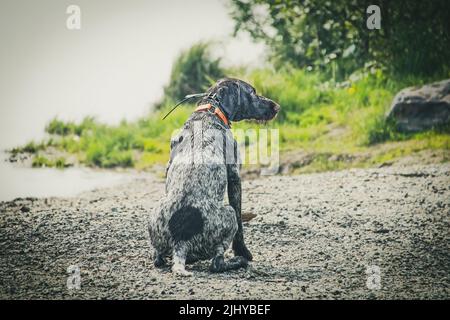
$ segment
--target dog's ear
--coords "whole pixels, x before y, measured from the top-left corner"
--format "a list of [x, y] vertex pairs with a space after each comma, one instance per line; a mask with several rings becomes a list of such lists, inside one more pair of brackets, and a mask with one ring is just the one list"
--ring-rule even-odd
[[220, 100], [220, 106], [222, 110], [226, 115], [229, 120], [233, 121], [236, 113], [236, 108], [238, 107], [237, 103], [236, 94], [233, 94], [234, 87], [227, 85], [227, 86], [223, 86], [219, 87], [217, 91], [217, 97], [219, 102]]

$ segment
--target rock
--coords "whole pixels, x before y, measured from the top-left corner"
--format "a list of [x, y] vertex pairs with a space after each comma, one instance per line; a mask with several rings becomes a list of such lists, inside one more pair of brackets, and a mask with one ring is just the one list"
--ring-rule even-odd
[[384, 234], [388, 233], [391, 231], [388, 229], [382, 228], [374, 231], [375, 233]]
[[20, 211], [24, 213], [29, 212], [30, 212], [30, 208], [26, 206], [22, 206], [20, 209]]
[[402, 132], [417, 132], [449, 124], [450, 122], [450, 78], [442, 81], [419, 87], [412, 87], [403, 89], [395, 96], [386, 119], [393, 119], [397, 125], [397, 129]]

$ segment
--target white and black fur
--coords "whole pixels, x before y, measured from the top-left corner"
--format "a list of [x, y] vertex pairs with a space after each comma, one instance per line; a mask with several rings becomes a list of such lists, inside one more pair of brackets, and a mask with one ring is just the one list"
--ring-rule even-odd
[[[215, 273], [245, 267], [252, 259], [252, 255], [245, 245], [241, 217], [241, 182], [239, 172], [239, 157], [237, 144], [232, 135], [229, 127], [211, 112], [194, 112], [186, 122], [180, 132], [172, 137], [170, 158], [166, 171], [166, 193], [150, 216], [148, 227], [151, 245], [154, 249], [154, 263], [156, 267], [163, 267], [168, 256], [173, 258], [172, 272], [181, 275], [191, 275], [192, 273], [185, 270], [185, 263], [208, 259], [212, 259], [210, 270]], [[244, 81], [229, 78], [220, 80], [208, 90], [198, 105], [209, 103], [223, 112], [230, 121], [238, 121], [246, 119], [269, 120], [275, 117], [280, 107], [270, 99], [257, 95], [254, 88]], [[231, 244], [235, 255], [232, 259], [224, 261], [224, 253]], [[229, 205], [224, 204], [225, 189], [228, 191]]]

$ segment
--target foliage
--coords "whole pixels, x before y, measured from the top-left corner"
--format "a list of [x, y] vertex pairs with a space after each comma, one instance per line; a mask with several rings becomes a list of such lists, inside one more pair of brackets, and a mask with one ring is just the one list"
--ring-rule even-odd
[[183, 99], [185, 95], [202, 92], [208, 88], [215, 80], [224, 77], [224, 72], [220, 65], [220, 59], [212, 59], [210, 51], [210, 43], [202, 42], [194, 45], [187, 50], [182, 52], [178, 57], [174, 63], [171, 74], [169, 83], [164, 89], [164, 100], [160, 107], [166, 102], [170, 101], [177, 101]]
[[[408, 77], [401, 81], [387, 76], [380, 70], [374, 73], [362, 73], [357, 80], [341, 83], [328, 80], [325, 74], [298, 69], [278, 71], [267, 69], [249, 71], [239, 76], [253, 84], [258, 92], [279, 102], [282, 108], [278, 117], [268, 125], [279, 129], [281, 154], [302, 151], [314, 155], [312, 162], [304, 168], [298, 168], [299, 172], [305, 172], [340, 169], [355, 166], [375, 165], [401, 156], [426, 150], [449, 150], [450, 141], [448, 131], [435, 130], [425, 133], [407, 135], [396, 132], [394, 124], [385, 121], [385, 114], [395, 93], [402, 88], [429, 80], [422, 78]], [[194, 109], [193, 105], [182, 105], [164, 121], [160, 119], [172, 105], [168, 104], [150, 115], [133, 122], [123, 122], [118, 125], [108, 125], [100, 123], [92, 118], [87, 118], [78, 123], [53, 119], [47, 127], [47, 131], [52, 134], [50, 139], [41, 143], [31, 142], [22, 148], [15, 148], [16, 152], [36, 152], [32, 166], [65, 166], [65, 162], [60, 159], [59, 164], [40, 153], [50, 146], [64, 153], [77, 155], [80, 162], [90, 166], [107, 168], [118, 167], [131, 167], [142, 169], [151, 167], [155, 164], [165, 164], [168, 159], [170, 138], [174, 131], [181, 127]], [[234, 129], [256, 128], [261, 125], [246, 121], [232, 124]], [[353, 162], [344, 159], [355, 157], [361, 153], [366, 154], [364, 160]], [[398, 141], [395, 147], [387, 147], [391, 141]], [[342, 160], [338, 160], [343, 154], [348, 155]], [[338, 156], [337, 160], [331, 160], [333, 155]]]
[[54, 167], [59, 168], [61, 169], [67, 167], [66, 162], [64, 158], [60, 157], [54, 160], [51, 160], [44, 156], [38, 155], [32, 159], [32, 166], [33, 168], [44, 167]]
[[[278, 67], [285, 67], [289, 64], [295, 67], [311, 68], [323, 71], [337, 79], [344, 79], [358, 69], [376, 64], [385, 67], [394, 73], [419, 75], [448, 74], [450, 63], [449, 55], [450, 49], [450, 2], [446, 0], [437, 0], [432, 2], [403, 0], [394, 1], [384, 0], [373, 1], [361, 0], [307, 0], [303, 1], [285, 0], [231, 0], [231, 14], [235, 22], [235, 32], [246, 31], [256, 40], [267, 44], [272, 53], [272, 59]], [[366, 8], [373, 3], [381, 8], [381, 30], [369, 30], [366, 26], [367, 17]]]
[[92, 117], [85, 117], [82, 122], [78, 125], [71, 121], [67, 122], [64, 122], [56, 118], [52, 119], [46, 127], [45, 129], [47, 133], [59, 135], [64, 136], [68, 135], [73, 134], [80, 136], [82, 131], [84, 131], [90, 128], [94, 125], [95, 119]]

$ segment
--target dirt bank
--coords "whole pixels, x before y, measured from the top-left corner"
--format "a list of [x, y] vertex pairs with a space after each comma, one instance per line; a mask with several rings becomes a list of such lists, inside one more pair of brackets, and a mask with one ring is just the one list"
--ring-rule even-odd
[[[176, 278], [166, 269], [157, 271], [152, 266], [145, 227], [147, 215], [164, 191], [163, 180], [147, 175], [119, 187], [91, 191], [72, 198], [24, 199], [0, 203], [0, 298], [7, 299], [47, 298], [54, 299], [82, 298], [93, 299], [124, 299], [223, 298], [339, 299], [348, 298], [450, 298], [450, 164], [398, 167], [363, 170], [354, 170], [295, 176], [276, 176], [244, 182], [243, 212], [258, 214], [256, 218], [245, 224], [246, 240], [255, 258], [249, 269], [223, 274], [211, 274], [207, 272], [208, 261], [187, 267], [195, 272], [193, 278]], [[67, 269], [71, 264], [80, 267], [81, 290], [67, 290]], [[377, 289], [376, 271], [378, 266], [381, 288]], [[374, 281], [371, 289], [366, 286], [368, 277]]]

